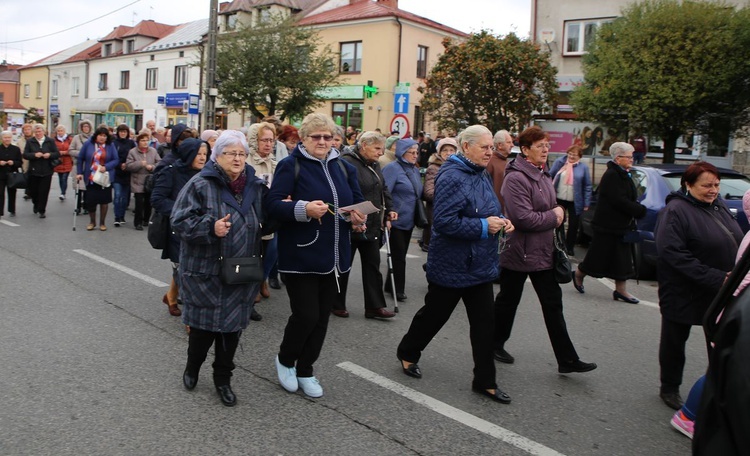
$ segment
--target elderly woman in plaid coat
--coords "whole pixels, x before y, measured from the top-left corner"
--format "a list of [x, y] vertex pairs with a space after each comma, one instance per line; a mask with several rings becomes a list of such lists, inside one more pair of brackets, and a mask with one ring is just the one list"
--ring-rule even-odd
[[180, 288], [184, 307], [182, 317], [184, 323], [190, 327], [187, 364], [183, 376], [184, 386], [189, 390], [195, 389], [200, 368], [206, 358], [209, 348], [214, 345], [213, 381], [222, 402], [226, 406], [235, 406], [236, 398], [230, 386], [230, 379], [235, 366], [233, 360], [242, 330], [247, 327], [253, 306], [253, 298], [258, 292], [260, 283], [229, 285], [222, 283], [219, 275], [220, 265], [219, 258], [247, 257], [260, 254], [261, 233], [260, 220], [262, 198], [266, 187], [263, 181], [256, 177], [253, 168], [244, 163], [249, 149], [244, 135], [236, 131], [225, 131], [216, 142], [210, 160], [196, 177], [190, 180], [180, 192], [175, 202], [171, 218], [172, 227], [181, 240], [179, 268]]

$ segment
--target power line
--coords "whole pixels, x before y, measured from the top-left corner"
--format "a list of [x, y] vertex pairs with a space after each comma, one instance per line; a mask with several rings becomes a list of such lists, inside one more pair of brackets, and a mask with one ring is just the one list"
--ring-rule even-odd
[[115, 13], [132, 5], [141, 1], [142, 0], [136, 0], [122, 7], [112, 11], [103, 15], [82, 23], [62, 30], [41, 36], [27, 39], [12, 41], [0, 42], [0, 45], [12, 44], [25, 42], [32, 41], [56, 35], [79, 27], [83, 26], [100, 19]]

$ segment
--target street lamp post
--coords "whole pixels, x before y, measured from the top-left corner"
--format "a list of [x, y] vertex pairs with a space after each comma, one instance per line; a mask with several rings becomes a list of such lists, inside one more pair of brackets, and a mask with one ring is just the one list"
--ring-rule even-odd
[[210, 0], [210, 7], [207, 57], [206, 76], [206, 84], [207, 90], [205, 91], [206, 99], [206, 105], [204, 110], [205, 120], [204, 124], [206, 129], [215, 129], [215, 105], [218, 92], [215, 86], [216, 74], [216, 58], [217, 44], [218, 22], [218, 0]]

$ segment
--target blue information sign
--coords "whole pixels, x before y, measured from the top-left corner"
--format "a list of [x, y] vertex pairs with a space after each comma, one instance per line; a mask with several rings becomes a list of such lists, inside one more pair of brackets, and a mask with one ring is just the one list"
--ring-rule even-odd
[[408, 114], [409, 108], [409, 93], [394, 93], [394, 114]]

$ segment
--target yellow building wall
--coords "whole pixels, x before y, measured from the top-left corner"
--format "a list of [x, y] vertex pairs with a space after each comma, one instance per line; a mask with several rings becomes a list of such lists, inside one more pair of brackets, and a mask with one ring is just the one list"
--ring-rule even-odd
[[[48, 95], [49, 85], [49, 74], [48, 67], [37, 67], [22, 69], [19, 70], [20, 85], [19, 88], [20, 91], [19, 98], [20, 103], [27, 108], [35, 108], [43, 110], [44, 123], [47, 124], [49, 117]], [[25, 97], [25, 86], [29, 85], [29, 96]], [[41, 91], [37, 95], [37, 84], [40, 83]]]

